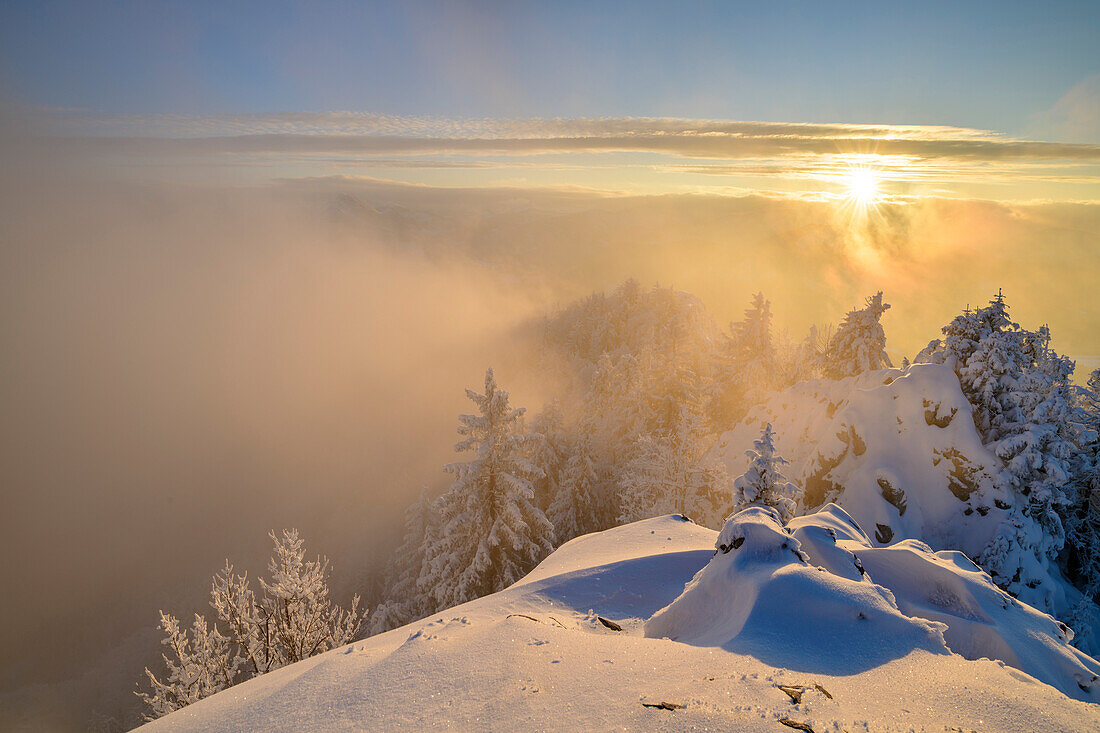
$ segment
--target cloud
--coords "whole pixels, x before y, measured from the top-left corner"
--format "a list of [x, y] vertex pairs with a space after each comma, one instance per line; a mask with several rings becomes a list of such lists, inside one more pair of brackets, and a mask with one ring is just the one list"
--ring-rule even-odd
[[813, 155], [871, 154], [885, 156], [901, 156], [922, 160], [1010, 161], [1015, 160], [1100, 162], [1100, 145], [989, 139], [921, 139], [729, 134], [725, 133], [682, 134], [641, 134], [574, 137], [488, 138], [419, 137], [386, 135], [307, 135], [278, 133], [192, 138], [117, 137], [113, 138], [61, 138], [56, 144], [71, 144], [105, 154], [212, 156], [232, 154], [306, 154], [419, 155], [460, 153], [526, 155], [556, 153], [645, 152], [714, 159], [735, 159]]
[[944, 158], [958, 160], [1065, 160], [1100, 161], [1100, 145], [1010, 139], [989, 131], [945, 126], [829, 124], [663, 119], [604, 119], [450, 120], [442, 118], [384, 116], [366, 113], [334, 112], [207, 116], [181, 115], [91, 115], [76, 113], [42, 113], [42, 126], [80, 145], [99, 146], [106, 151], [139, 154], [221, 155], [228, 154], [399, 154], [416, 155], [461, 153], [517, 155], [550, 153], [645, 152], [720, 159], [857, 153], [912, 157], [925, 160]]

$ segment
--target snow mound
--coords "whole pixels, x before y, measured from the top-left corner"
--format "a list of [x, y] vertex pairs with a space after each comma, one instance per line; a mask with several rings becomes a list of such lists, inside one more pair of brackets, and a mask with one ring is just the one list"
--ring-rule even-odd
[[785, 528], [774, 510], [754, 506], [729, 518], [717, 539], [715, 556], [685, 587], [681, 596], [647, 620], [644, 635], [749, 654], [772, 664], [798, 670], [852, 674], [907, 655], [918, 649], [938, 654], [955, 653], [971, 660], [983, 658], [998, 660], [1083, 701], [1100, 702], [1100, 663], [1069, 645], [1073, 632], [1050, 616], [1016, 600], [993, 584], [989, 576], [959, 551], [933, 552], [925, 543], [911, 539], [878, 548], [847, 512], [833, 503], [816, 513], [794, 519]]
[[941, 623], [905, 616], [898, 608], [891, 593], [860, 574], [855, 563], [849, 557], [850, 572], [832, 573], [813, 565], [798, 540], [785, 530], [774, 510], [753, 506], [728, 519], [719, 536], [715, 557], [688, 583], [680, 597], [645, 622], [645, 635], [702, 646], [719, 646], [738, 653], [750, 654], [770, 664], [804, 671], [854, 674], [921, 649], [934, 653], [948, 654]]
[[941, 622], [947, 626], [943, 636], [950, 650], [968, 659], [986, 658], [999, 660], [1053, 686], [1069, 696], [1100, 703], [1100, 662], [1071, 646], [1072, 631], [1053, 617], [1017, 600], [996, 586], [985, 572], [960, 551], [935, 551], [918, 540], [902, 540], [888, 547], [874, 547], [862, 533], [837, 533], [836, 525], [852, 526], [852, 518], [837, 505], [830, 505], [816, 514], [795, 519], [788, 526], [813, 561], [833, 573], [849, 573], [853, 563], [857, 561], [871, 581], [891, 591], [899, 610], [907, 616]]

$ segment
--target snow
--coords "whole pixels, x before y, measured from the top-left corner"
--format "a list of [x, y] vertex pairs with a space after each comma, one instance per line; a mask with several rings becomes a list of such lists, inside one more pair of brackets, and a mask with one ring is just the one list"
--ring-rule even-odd
[[[954, 620], [912, 618], [899, 604], [916, 609], [918, 579], [942, 580], [954, 562], [959, 582], [980, 585], [959, 557], [933, 553], [938, 570], [923, 575], [902, 573], [910, 561], [891, 561], [890, 551], [910, 552], [908, 544], [874, 553], [871, 541], [836, 508], [794, 523], [788, 535], [764, 508], [755, 508], [738, 515], [724, 536], [670, 514], [568, 541], [521, 581], [503, 591], [253, 679], [148, 724], [148, 731], [292, 730], [296, 731], [468, 729], [509, 730], [584, 729], [785, 731], [781, 718], [809, 724], [816, 731], [881, 731], [971, 729], [987, 731], [1085, 731], [1100, 728], [1100, 707], [1071, 698], [1032, 677], [1063, 669], [1062, 641], [1050, 636], [1025, 650], [1018, 640], [1006, 640], [1018, 658], [1041, 660], [1044, 643], [1051, 666], [1032, 666], [1030, 675], [998, 661], [965, 659], [945, 648]], [[936, 588], [924, 605], [961, 619], [985, 610], [984, 596], [966, 596], [949, 584], [960, 604]], [[679, 624], [681, 641], [653, 637], [663, 620]], [[743, 532], [746, 539], [737, 550], [714, 553], [715, 545]], [[845, 556], [849, 545], [867, 559], [865, 578]], [[847, 643], [872, 653], [881, 641], [885, 651], [862, 663]], [[742, 579], [755, 595], [747, 601], [728, 581]], [[779, 685], [807, 686], [798, 704]], [[793, 653], [792, 634], [808, 647], [802, 662]], [[1038, 617], [1019, 637], [1045, 633]], [[685, 706], [674, 711], [643, 706], [663, 701]], [[622, 633], [604, 627], [598, 615], [622, 624]], [[830, 528], [839, 536], [836, 545], [823, 542]], [[998, 625], [1014, 623], [1017, 617], [995, 616]], [[898, 590], [887, 590], [882, 568]]]
[[681, 596], [646, 622], [644, 635], [703, 646], [715, 646], [753, 656], [776, 665], [815, 673], [832, 672], [856, 674], [919, 650], [934, 654], [949, 654], [943, 639], [944, 625], [902, 615], [890, 593], [857, 570], [853, 555], [847, 558], [846, 567], [835, 573], [820, 569], [802, 550], [799, 541], [785, 531], [775, 510], [754, 506], [734, 516], [725, 525], [717, 541], [718, 553], [689, 583]]
[[774, 425], [776, 450], [791, 462], [786, 476], [805, 489], [808, 509], [834, 501], [845, 507], [874, 540], [881, 524], [885, 545], [900, 538], [917, 538], [939, 548], [957, 548], [976, 558], [990, 542], [1004, 517], [1009, 498], [993, 479], [1000, 461], [984, 447], [973, 423], [971, 409], [952, 370], [942, 365], [918, 364], [904, 370], [878, 370], [839, 381], [817, 380], [803, 383], [779, 393], [752, 412], [742, 423], [722, 437], [722, 457], [731, 475], [739, 475], [745, 468], [744, 452], [751, 448], [765, 422]]
[[[1022, 581], [1010, 585], [1014, 594], [1045, 610], [1065, 617], [1081, 598], [1042, 546], [1050, 539], [1037, 521], [1020, 515], [1027, 498], [1010, 489], [1003, 475], [1002, 461], [985, 445], [974, 423], [974, 414], [951, 367], [940, 364], [916, 364], [904, 369], [883, 369], [840, 380], [813, 380], [781, 391], [749, 413], [745, 420], [723, 435], [715, 452], [732, 476], [746, 470], [744, 454], [758, 438], [761, 427], [770, 422], [774, 428], [776, 451], [791, 462], [785, 475], [804, 489], [802, 513], [835, 501], [852, 515], [877, 547], [908, 538], [923, 542], [938, 550], [958, 550], [979, 561], [987, 571], [1000, 572], [1006, 584], [1021, 566]], [[1001, 559], [1010, 544], [1020, 550], [1012, 562]]]

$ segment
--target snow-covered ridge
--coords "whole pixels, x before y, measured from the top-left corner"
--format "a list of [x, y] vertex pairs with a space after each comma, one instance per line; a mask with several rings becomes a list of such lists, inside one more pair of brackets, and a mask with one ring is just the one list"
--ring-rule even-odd
[[[789, 535], [765, 509], [739, 513], [720, 534], [674, 515], [634, 523], [569, 541], [511, 588], [240, 684], [147, 725], [148, 730], [514, 730], [705, 729], [782, 732], [781, 719], [806, 724], [814, 730], [880, 731], [960, 728], [993, 731], [1086, 731], [1100, 727], [1100, 706], [1068, 698], [1056, 688], [1072, 678], [1077, 698], [1089, 697], [1072, 676], [1072, 664], [1095, 669], [1096, 661], [1069, 651], [1055, 623], [1021, 604], [990, 612], [987, 601], [999, 593], [984, 576], [950, 553], [931, 553], [909, 542], [878, 550], [838, 507], [793, 522]], [[986, 612], [989, 632], [1005, 642], [1027, 674], [995, 660], [970, 661], [948, 651], [953, 627]], [[889, 634], [885, 653], [853, 665], [851, 643], [867, 648]], [[709, 605], [729, 605], [745, 618], [694, 612]], [[953, 590], [960, 603], [935, 603], [948, 597], [940, 586]], [[938, 609], [939, 619], [922, 612], [921, 599]], [[792, 654], [791, 635], [800, 636], [803, 654]], [[657, 638], [674, 625], [681, 641]], [[814, 623], [832, 633], [812, 634], [801, 623]], [[1019, 638], [1011, 638], [1003, 626], [1021, 623]], [[623, 628], [619, 632], [600, 622], [600, 616]], [[865, 560], [861, 574], [853, 557]]]
[[867, 372], [842, 380], [812, 380], [781, 391], [751, 411], [744, 421], [723, 435], [716, 452], [733, 476], [745, 470], [744, 452], [759, 435], [762, 424], [772, 423], [777, 451], [791, 463], [786, 476], [804, 488], [803, 512], [835, 501], [853, 516], [877, 547], [905, 539], [919, 540], [938, 550], [959, 550], [988, 569], [1002, 564], [997, 542], [1004, 537], [1017, 537], [1023, 553], [1019, 559], [1023, 577], [1014, 592], [1022, 600], [1061, 617], [1067, 615], [1081, 597], [1042, 549], [1044, 530], [1035, 520], [1020, 516], [1019, 497], [1010, 493], [1001, 479], [1002, 462], [984, 445], [974, 423], [973, 412], [951, 368], [936, 364], [916, 364], [905, 369], [889, 369]]
[[783, 391], [753, 410], [743, 422], [722, 437], [721, 456], [732, 476], [744, 471], [744, 451], [759, 434], [762, 422], [773, 424], [778, 452], [792, 463], [787, 476], [805, 488], [805, 508], [813, 508], [834, 500], [845, 507], [878, 545], [904, 538], [919, 538], [938, 548], [951, 547], [977, 558], [994, 535], [1009, 505], [1006, 493], [992, 480], [1000, 463], [983, 445], [973, 423], [971, 409], [952, 370], [942, 365], [920, 364], [908, 368], [880, 370], [837, 381], [813, 380]]

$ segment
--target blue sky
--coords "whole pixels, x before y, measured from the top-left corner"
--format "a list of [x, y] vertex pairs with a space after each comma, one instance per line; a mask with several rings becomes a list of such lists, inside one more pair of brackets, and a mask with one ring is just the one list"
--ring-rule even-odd
[[423, 3], [41, 2], [5, 1], [0, 9], [0, 95], [21, 104], [114, 113], [177, 113], [210, 114], [294, 111], [361, 110], [385, 114], [478, 117], [672, 116], [698, 118], [962, 125], [1025, 135], [1072, 89], [1100, 72], [1100, 3], [864, 2], [798, 3], [608, 3], [542, 2]]

